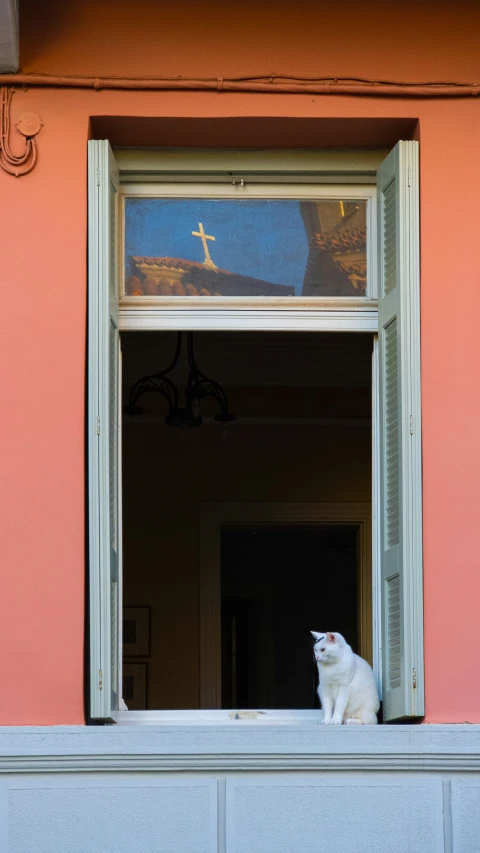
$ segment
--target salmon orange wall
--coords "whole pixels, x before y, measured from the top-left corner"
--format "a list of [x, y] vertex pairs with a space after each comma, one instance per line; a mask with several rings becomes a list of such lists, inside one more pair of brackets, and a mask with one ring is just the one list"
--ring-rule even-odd
[[[32, 109], [45, 121], [39, 139], [39, 162], [31, 174], [18, 180], [0, 172], [2, 231], [1, 277], [2, 285], [0, 384], [2, 399], [0, 438], [2, 561], [0, 620], [2, 634], [0, 724], [76, 724], [84, 721], [83, 690], [85, 547], [85, 480], [86, 146], [90, 124], [100, 136], [107, 126], [105, 117], [131, 117], [122, 132], [142, 143], [139, 117], [168, 117], [169, 144], [183, 144], [181, 118], [202, 119], [202, 144], [216, 145], [227, 123], [216, 122], [205, 144], [205, 119], [250, 118], [252, 147], [283, 145], [278, 132], [288, 118], [297, 146], [322, 145], [319, 118], [364, 119], [364, 143], [383, 145], [394, 127], [418, 125], [421, 142], [422, 358], [424, 493], [426, 705], [428, 722], [480, 722], [480, 682], [478, 678], [480, 553], [477, 529], [480, 515], [478, 442], [480, 337], [477, 327], [479, 293], [478, 236], [480, 181], [478, 158], [480, 104], [474, 99], [448, 101], [212, 93], [136, 93], [29, 88], [14, 95], [13, 114]], [[341, 3], [308, 2], [174, 3], [77, 0], [42, 3], [41, 16], [35, 0], [21, 0], [21, 64], [23, 71], [98, 75], [227, 76], [273, 72], [290, 75], [352, 75], [401, 80], [478, 80], [478, 3]], [[358, 145], [358, 138], [343, 124], [343, 145]], [[257, 118], [278, 118], [275, 133]], [[190, 145], [198, 144], [193, 124], [189, 133]], [[396, 119], [383, 129], [377, 120]]]

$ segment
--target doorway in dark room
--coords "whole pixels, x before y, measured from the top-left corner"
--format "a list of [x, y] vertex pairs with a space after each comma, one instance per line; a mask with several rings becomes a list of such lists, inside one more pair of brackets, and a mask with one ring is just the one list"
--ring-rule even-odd
[[357, 574], [357, 528], [350, 526], [319, 526], [308, 528], [223, 530], [221, 537], [222, 708], [266, 709], [318, 708], [316, 667], [313, 659], [310, 629], [320, 631], [333, 630], [341, 632], [356, 652], [358, 635]]

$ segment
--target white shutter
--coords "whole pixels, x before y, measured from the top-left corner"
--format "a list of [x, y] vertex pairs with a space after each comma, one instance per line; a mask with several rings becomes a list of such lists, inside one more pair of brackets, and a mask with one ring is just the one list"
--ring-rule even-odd
[[419, 201], [418, 142], [407, 141], [398, 143], [381, 165], [377, 177], [379, 212], [379, 351], [381, 450], [380, 474], [383, 651], [383, 717], [386, 722], [424, 715], [422, 529], [420, 366], [419, 277]]
[[118, 707], [119, 695], [118, 691], [119, 545], [120, 536], [119, 523], [119, 364], [120, 346], [118, 324], [118, 297], [115, 268], [116, 253], [115, 240], [115, 218], [118, 183], [118, 170], [108, 141], [90, 141], [88, 152], [89, 238], [88, 356], [88, 391], [89, 541], [90, 697], [90, 718], [97, 720], [107, 720]]

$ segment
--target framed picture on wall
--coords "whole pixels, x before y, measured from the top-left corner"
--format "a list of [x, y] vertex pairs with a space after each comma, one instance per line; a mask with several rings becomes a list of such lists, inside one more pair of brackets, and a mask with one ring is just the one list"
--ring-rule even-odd
[[146, 606], [127, 606], [123, 608], [123, 657], [147, 657], [149, 654], [150, 638], [150, 608]]
[[129, 711], [130, 710], [145, 710], [147, 705], [147, 663], [124, 663], [122, 670], [122, 697]]

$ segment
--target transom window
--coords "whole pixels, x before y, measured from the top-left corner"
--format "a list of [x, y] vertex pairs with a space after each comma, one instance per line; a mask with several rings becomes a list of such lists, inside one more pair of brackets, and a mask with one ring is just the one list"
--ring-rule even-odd
[[337, 198], [271, 198], [273, 192], [281, 194], [281, 188], [272, 186], [268, 197], [258, 197], [258, 193], [241, 186], [234, 198], [223, 193], [213, 197], [124, 196], [124, 271], [123, 295], [170, 297], [274, 297], [278, 299], [297, 297], [362, 297], [367, 295], [367, 214], [368, 199], [364, 198], [339, 197], [340, 188], [332, 188]]

